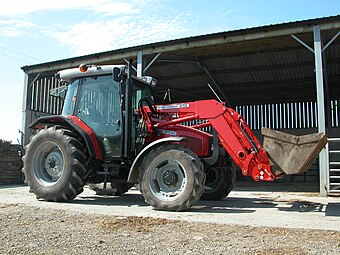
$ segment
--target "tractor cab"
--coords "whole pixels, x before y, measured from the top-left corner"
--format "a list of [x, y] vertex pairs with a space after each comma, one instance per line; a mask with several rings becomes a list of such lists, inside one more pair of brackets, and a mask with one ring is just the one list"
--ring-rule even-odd
[[[95, 133], [104, 158], [121, 158], [124, 154], [125, 147], [129, 148], [128, 155], [134, 150], [136, 133], [135, 128], [136, 127], [133, 112], [138, 109], [138, 103], [141, 98], [152, 96], [152, 88], [155, 84], [155, 80], [149, 77], [140, 79], [136, 77], [128, 77], [126, 66], [82, 66], [79, 68], [69, 69], [58, 73], [59, 78], [63, 81], [69, 82], [66, 95], [64, 99], [64, 105], [62, 115], [67, 116], [76, 116], [90, 128]], [[127, 127], [125, 123], [132, 123]], [[126, 101], [132, 102], [127, 105]], [[128, 144], [123, 143], [128, 140]]]

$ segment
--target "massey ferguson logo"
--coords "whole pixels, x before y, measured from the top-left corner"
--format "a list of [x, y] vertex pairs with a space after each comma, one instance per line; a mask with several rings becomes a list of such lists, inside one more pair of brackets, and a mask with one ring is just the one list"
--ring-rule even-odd
[[162, 110], [175, 109], [184, 108], [188, 108], [189, 106], [189, 104], [184, 104], [185, 103], [181, 104], [175, 104], [169, 105], [157, 106], [157, 110]]
[[169, 130], [164, 130], [158, 129], [157, 131], [162, 134], [164, 134], [172, 136], [176, 136], [177, 134], [177, 132]]

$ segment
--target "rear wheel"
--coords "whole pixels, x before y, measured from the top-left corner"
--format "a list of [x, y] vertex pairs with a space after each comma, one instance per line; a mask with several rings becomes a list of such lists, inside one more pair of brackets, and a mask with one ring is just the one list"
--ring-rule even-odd
[[181, 211], [191, 207], [196, 202], [199, 200], [204, 190], [204, 184], [205, 176], [202, 163], [193, 152], [179, 145], [166, 144], [158, 147], [152, 150], [146, 155], [140, 168], [140, 188], [146, 202], [156, 209], [160, 210]]
[[48, 201], [66, 201], [74, 198], [83, 191], [83, 187], [85, 183], [85, 179], [89, 169], [87, 150], [81, 138], [71, 131], [66, 129], [58, 129], [54, 127], [39, 130], [37, 134], [31, 138], [30, 142], [27, 146], [26, 154], [24, 157], [24, 166], [23, 171], [31, 192], [35, 193], [38, 198], [42, 198]]
[[206, 170], [206, 174], [205, 189], [203, 194], [201, 198], [203, 200], [220, 200], [227, 196], [232, 190], [234, 184], [236, 180], [236, 170], [232, 167], [228, 168], [224, 167], [211, 167]]

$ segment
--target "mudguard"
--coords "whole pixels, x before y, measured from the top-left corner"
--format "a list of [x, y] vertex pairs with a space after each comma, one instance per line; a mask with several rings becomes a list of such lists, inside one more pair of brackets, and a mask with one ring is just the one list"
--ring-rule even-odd
[[93, 130], [78, 118], [75, 116], [55, 115], [47, 116], [41, 117], [37, 119], [28, 126], [28, 128], [35, 129], [41, 129], [46, 127], [44, 126], [50, 126], [54, 125], [67, 126], [72, 128], [82, 136], [85, 142], [89, 152], [90, 156], [100, 160], [102, 160], [102, 155], [97, 138]]
[[130, 169], [130, 170], [127, 182], [133, 183], [137, 183], [138, 181], [139, 171], [139, 167], [142, 162], [144, 155], [148, 152], [153, 148], [163, 143], [174, 142], [179, 142], [185, 139], [184, 137], [166, 137], [168, 138], [163, 138], [155, 141], [146, 146], [136, 157]]

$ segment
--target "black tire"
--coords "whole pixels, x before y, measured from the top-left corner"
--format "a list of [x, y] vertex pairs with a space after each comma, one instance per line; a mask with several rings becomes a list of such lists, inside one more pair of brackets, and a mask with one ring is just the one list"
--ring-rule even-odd
[[76, 134], [69, 130], [55, 127], [49, 127], [38, 131], [38, 133], [32, 137], [30, 142], [26, 148], [26, 154], [23, 159], [24, 163], [23, 171], [25, 175], [25, 180], [28, 184], [30, 188], [30, 192], [36, 194], [37, 198], [41, 198], [45, 200], [59, 202], [71, 200], [83, 191], [83, 186], [85, 185], [87, 173], [90, 171], [88, 156], [86, 147], [83, 141]]
[[90, 184], [90, 186], [89, 186], [91, 190], [95, 191], [96, 195], [103, 195], [120, 196], [124, 195], [132, 186], [133, 188], [133, 184], [123, 183], [111, 183], [111, 185], [106, 187], [104, 190], [103, 183], [98, 183], [100, 184]]
[[211, 167], [206, 170], [206, 174], [205, 189], [203, 194], [201, 198], [203, 200], [220, 200], [227, 196], [232, 190], [234, 184], [236, 180], [236, 172], [235, 168], [231, 167], [230, 168], [222, 167]]
[[202, 162], [198, 159], [197, 155], [185, 148], [179, 145], [169, 144], [165, 144], [151, 150], [145, 157], [140, 167], [140, 188], [146, 202], [158, 210], [181, 211], [190, 208], [193, 204], [199, 200], [204, 190], [204, 186], [205, 176]]

